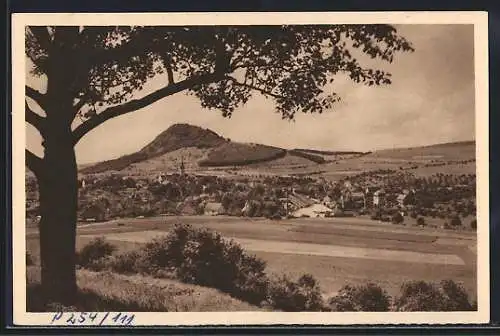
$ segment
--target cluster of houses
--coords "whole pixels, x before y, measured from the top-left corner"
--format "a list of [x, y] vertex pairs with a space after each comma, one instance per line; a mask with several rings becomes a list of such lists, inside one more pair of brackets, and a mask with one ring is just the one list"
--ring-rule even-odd
[[[294, 217], [325, 217], [346, 216], [353, 215], [354, 212], [364, 211], [368, 209], [379, 208], [397, 208], [404, 211], [408, 206], [412, 206], [415, 202], [416, 191], [414, 189], [392, 190], [388, 190], [378, 187], [366, 187], [364, 190], [353, 186], [349, 181], [345, 181], [339, 199], [333, 199], [329, 196], [325, 196], [322, 200], [311, 199], [312, 203], [295, 209], [290, 214]], [[293, 204], [289, 204], [289, 208], [293, 209]]]
[[[395, 208], [404, 209], [415, 202], [415, 190], [398, 190], [373, 186], [364, 186], [354, 185], [346, 179], [340, 187], [340, 193], [336, 193], [334, 197], [332, 193], [319, 200], [296, 192], [295, 188], [288, 188], [284, 196], [278, 199], [278, 205], [283, 211], [279, 212], [292, 217], [327, 217], [344, 216], [376, 208]], [[221, 215], [227, 212], [222, 203], [218, 202], [203, 189], [202, 194], [195, 197], [180, 197], [185, 201], [179, 202], [176, 210], [180, 213], [189, 214]], [[141, 189], [147, 186], [147, 181], [137, 181], [135, 187], [126, 189], [126, 193], [129, 197], [142, 199], [144, 203], [148, 201], [146, 195], [141, 195]], [[159, 173], [152, 181], [164, 185], [170, 184], [170, 174]], [[252, 202], [249, 198], [241, 210], [243, 214], [249, 209]], [[180, 176], [185, 175], [184, 163], [182, 159], [179, 169]], [[81, 179], [81, 187], [85, 188], [88, 181]], [[254, 183], [250, 182], [248, 186], [252, 188]], [[325, 184], [326, 190], [330, 188]]]

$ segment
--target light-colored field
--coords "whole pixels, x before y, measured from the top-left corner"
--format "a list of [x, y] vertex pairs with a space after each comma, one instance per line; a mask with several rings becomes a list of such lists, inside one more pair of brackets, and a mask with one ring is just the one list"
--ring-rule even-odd
[[[338, 257], [360, 259], [382, 260], [389, 261], [403, 261], [413, 263], [448, 264], [449, 265], [465, 265], [464, 261], [459, 257], [451, 254], [436, 254], [394, 250], [376, 249], [360, 247], [349, 247], [337, 245], [331, 245], [291, 242], [237, 238], [233, 239], [242, 246], [245, 250], [255, 252], [264, 252], [307, 255], [316, 256]], [[113, 241], [121, 241], [137, 243], [146, 243], [165, 234], [164, 232], [151, 230], [151, 231], [116, 233], [111, 233], [106, 235], [107, 239]], [[96, 238], [100, 235], [86, 235], [90, 238]]]
[[163, 172], [177, 172], [179, 171], [182, 159], [184, 161], [185, 169], [190, 172], [198, 170], [197, 162], [203, 158], [209, 150], [207, 149], [200, 149], [192, 147], [183, 148], [140, 162], [131, 165], [123, 170], [123, 174], [135, 174], [143, 172], [147, 172], [149, 174], [157, 174]]

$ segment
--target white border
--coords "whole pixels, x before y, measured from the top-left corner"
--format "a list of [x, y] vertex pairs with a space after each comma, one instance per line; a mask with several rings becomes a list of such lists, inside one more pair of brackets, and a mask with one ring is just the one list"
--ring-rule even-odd
[[26, 313], [25, 219], [25, 161], [24, 154], [25, 142], [24, 97], [25, 72], [24, 33], [26, 25], [237, 25], [276, 24], [329, 24], [352, 23], [425, 24], [475, 24], [476, 121], [476, 135], [478, 246], [477, 253], [478, 312], [474, 312], [384, 313], [328, 313], [236, 312], [172, 313], [136, 313], [135, 326], [159, 325], [171, 326], [180, 325], [235, 325], [256, 324], [269, 325], [312, 324], [333, 325], [360, 324], [428, 324], [489, 323], [489, 214], [488, 103], [488, 24], [487, 12], [363, 12], [359, 13], [309, 12], [305, 13], [96, 13], [29, 13], [12, 15], [12, 87], [13, 91], [12, 140], [13, 232], [13, 269], [14, 323], [20, 325], [48, 325], [54, 315], [49, 313]]

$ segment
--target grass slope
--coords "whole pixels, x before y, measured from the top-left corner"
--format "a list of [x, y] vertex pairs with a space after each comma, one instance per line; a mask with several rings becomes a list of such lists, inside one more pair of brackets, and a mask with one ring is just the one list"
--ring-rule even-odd
[[414, 159], [427, 160], [466, 160], [475, 158], [475, 141], [464, 141], [462, 142], [458, 142], [439, 144], [419, 147], [401, 148], [387, 149], [376, 151], [368, 155], [368, 157], [376, 157], [397, 159], [416, 160]]
[[[78, 302], [74, 308], [78, 311], [122, 311], [145, 312], [176, 312], [239, 311], [256, 311], [261, 309], [230, 297], [214, 289], [181, 283], [173, 280], [155, 278], [137, 275], [128, 276], [107, 272], [94, 272], [86, 270], [77, 270], [77, 281], [79, 289]], [[40, 267], [30, 266], [27, 270], [27, 310], [33, 312], [47, 311], [41, 299], [40, 286]]]

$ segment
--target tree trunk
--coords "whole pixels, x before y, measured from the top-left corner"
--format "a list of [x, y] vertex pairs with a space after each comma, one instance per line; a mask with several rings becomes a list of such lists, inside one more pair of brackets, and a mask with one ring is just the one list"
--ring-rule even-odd
[[59, 127], [59, 130], [51, 130], [51, 136], [45, 140], [44, 170], [38, 177], [41, 216], [40, 229], [41, 279], [42, 287], [46, 302], [56, 302], [67, 305], [75, 303], [77, 289], [75, 271], [76, 258], [75, 249], [78, 193], [76, 160], [69, 127]]

